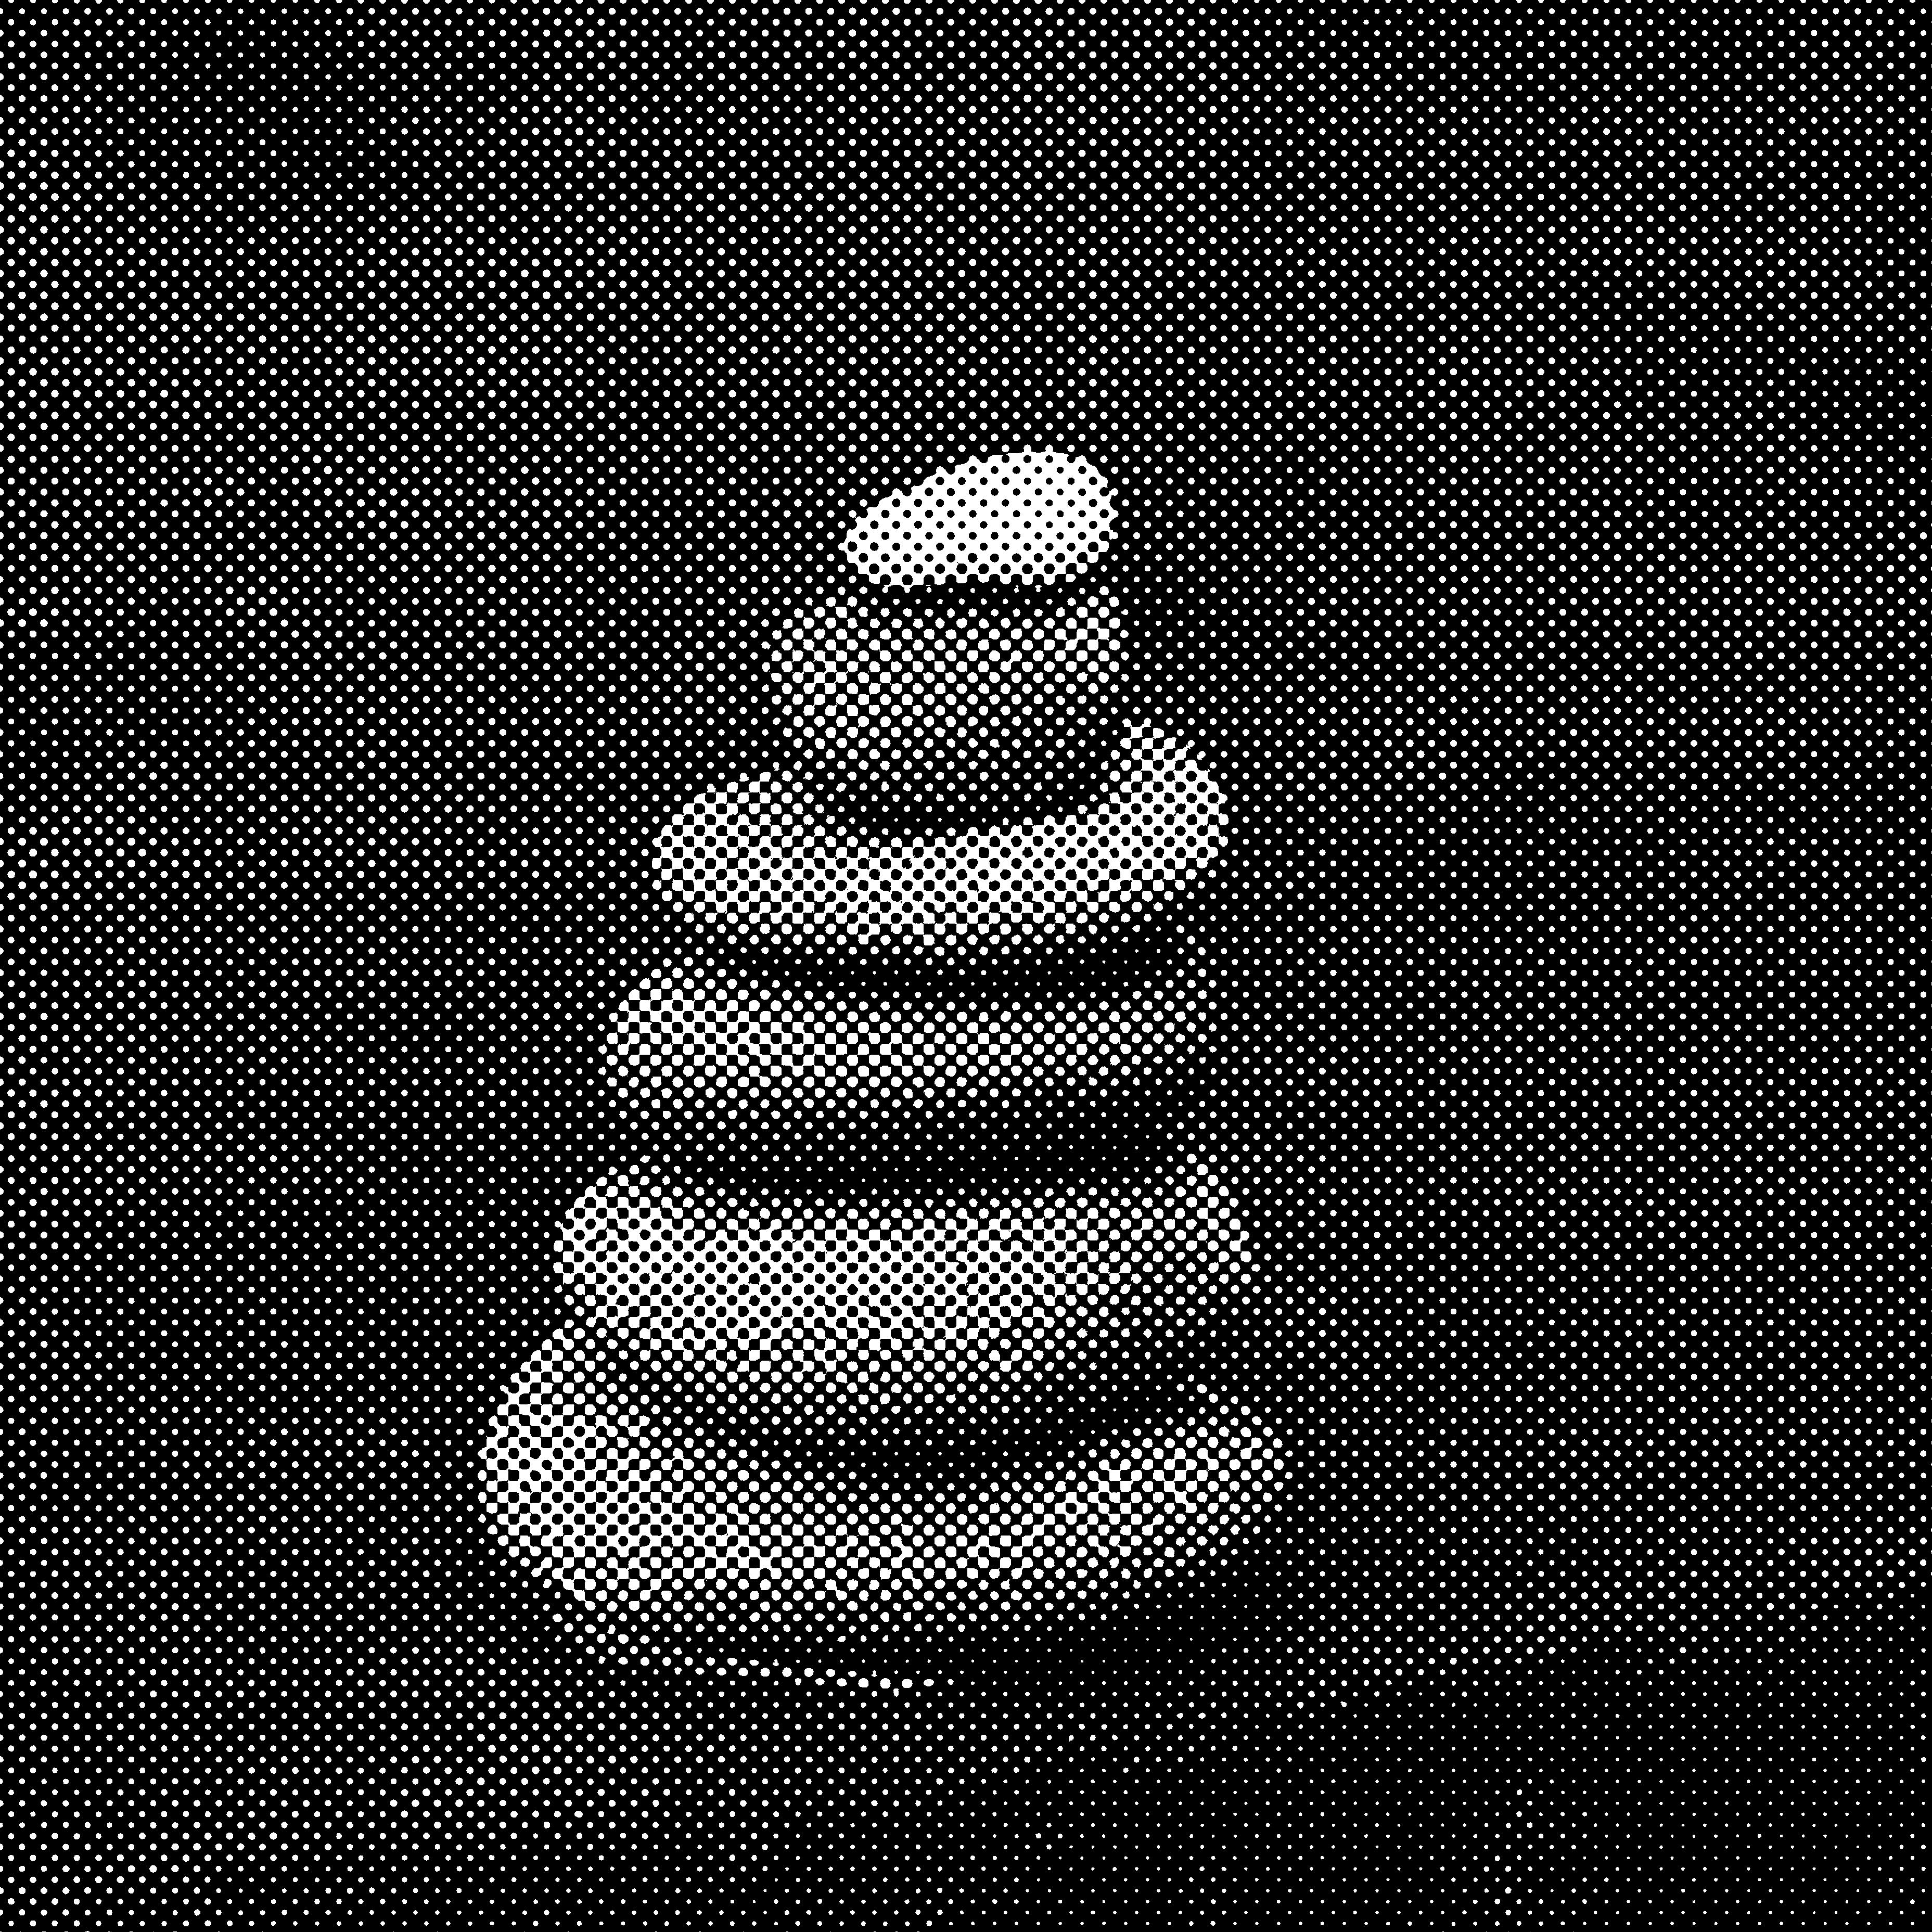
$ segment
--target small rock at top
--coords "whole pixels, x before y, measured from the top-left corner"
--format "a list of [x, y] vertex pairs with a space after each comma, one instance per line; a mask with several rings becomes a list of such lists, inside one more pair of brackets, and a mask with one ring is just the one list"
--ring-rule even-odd
[[870, 582], [901, 586], [969, 582], [1049, 583], [1084, 573], [1108, 548], [1114, 518], [1112, 492], [1100, 472], [1078, 456], [1050, 452], [1018, 452], [962, 464], [884, 500], [858, 521], [846, 536], [844, 550], [855, 569]]

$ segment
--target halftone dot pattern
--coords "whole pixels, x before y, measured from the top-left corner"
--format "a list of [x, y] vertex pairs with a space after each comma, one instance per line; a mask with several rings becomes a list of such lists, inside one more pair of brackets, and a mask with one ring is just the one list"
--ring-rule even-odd
[[1180, 4], [1141, 8], [28, 8], [0, 66], [8, 470], [0, 1130], [7, 1135], [8, 1918], [21, 1925], [1222, 1924], [1252, 1916], [1436, 1924], [1910, 1916], [1921, 1528], [1914, 799], [1923, 560], [1912, 421], [1916, 52], [1889, 16], [1838, 8], [1329, 13]]
[[1104, 598], [1028, 612], [901, 613], [834, 604], [796, 614], [773, 653], [774, 690], [798, 758], [836, 812], [854, 804], [916, 812], [962, 808], [981, 816], [1030, 816], [1067, 767], [1082, 762], [1114, 680], [1117, 598]]
[[1122, 1351], [1172, 1345], [1202, 1298], [1238, 1294], [1247, 1286], [1243, 1231], [1217, 1177], [1202, 1173], [1180, 1186], [1160, 1182], [1094, 1193], [935, 1203], [892, 1200], [836, 1208], [808, 1202], [778, 1209], [666, 1196], [631, 1182], [593, 1190], [574, 1207], [561, 1240], [559, 1265], [583, 1319], [612, 1334], [611, 1348], [642, 1350], [652, 1373], [716, 1399], [724, 1394], [778, 1406], [784, 1422], [798, 1422], [797, 1402], [904, 1408], [970, 1401], [1016, 1381], [1093, 1379]]
[[1173, 973], [1117, 994], [1022, 1004], [953, 998], [895, 1004], [687, 968], [663, 968], [626, 999], [615, 1017], [606, 1046], [610, 1087], [639, 1108], [677, 1120], [690, 1132], [726, 1137], [786, 1118], [794, 1132], [828, 1132], [884, 1108], [939, 1112], [970, 1120], [990, 1108], [1025, 1101], [1053, 1106], [1097, 1094], [1151, 1093], [1169, 1070], [1204, 1046], [1218, 1012], [1217, 986], [1204, 973]]
[[887, 498], [858, 521], [844, 539], [844, 552], [862, 578], [894, 584], [938, 584], [994, 580], [1042, 584], [1083, 573], [1106, 552], [1113, 522], [1113, 496], [1106, 479], [1088, 462], [1061, 452], [1021, 452], [965, 464]]
[[1266, 1426], [1204, 1422], [1183, 1435], [1140, 1434], [1071, 1462], [1015, 1472], [998, 1486], [973, 1490], [954, 1484], [873, 1487], [805, 1474], [792, 1460], [752, 1460], [730, 1441], [670, 1436], [544, 1383], [504, 1416], [493, 1444], [492, 1507], [504, 1547], [583, 1604], [596, 1624], [650, 1624], [653, 1658], [681, 1639], [796, 1641], [802, 1636], [858, 1640], [1002, 1632], [1043, 1622], [1096, 1625], [1116, 1604], [1161, 1583], [1188, 1581], [1250, 1528], [1258, 1504], [1283, 1484], [1282, 1443]]
[[1158, 916], [1220, 859], [1227, 822], [1222, 789], [1184, 744], [1154, 729], [1137, 726], [1122, 740], [1101, 796], [1077, 814], [921, 837], [894, 838], [849, 828], [828, 818], [819, 794], [788, 776], [753, 778], [705, 794], [674, 817], [656, 842], [659, 886], [667, 901], [694, 926], [730, 940], [794, 950], [826, 947], [916, 956], [1032, 952], [1075, 940], [1118, 939]]
[[[524, 1366], [500, 1411], [484, 1456], [484, 1504], [502, 1547], [608, 1620], [640, 1620], [650, 1635], [862, 1642], [1091, 1618], [1244, 1537], [1283, 1485], [1280, 1439], [1198, 1397], [1179, 1436], [1140, 1429], [1038, 1469], [1026, 1438], [1005, 1442], [992, 1480], [969, 1468], [909, 1489], [906, 1471], [854, 1478], [836, 1450], [880, 1404], [929, 1436], [935, 1384], [979, 1436], [1014, 1434], [1016, 1389], [1053, 1385], [1060, 1433], [1091, 1432], [1099, 1382], [1122, 1354], [1165, 1357], [1248, 1287], [1243, 1233], [1212, 1173], [1177, 1190], [1156, 1175], [1111, 1202], [1016, 1195], [968, 1208], [931, 1202], [743, 1216], [728, 1203], [667, 1201], [634, 1174], [580, 1199], [563, 1237], [566, 1276], [608, 1316], [596, 1337], [572, 1324]], [[722, 899], [734, 933], [975, 950], [989, 962], [1024, 930], [1045, 944], [1077, 928], [1117, 932], [1220, 858], [1226, 824], [1219, 787], [1190, 762], [1178, 779], [1074, 819], [926, 841], [802, 850], [794, 828], [838, 809], [838, 792], [745, 824], [712, 794], [658, 847], [674, 898]], [[1120, 1065], [1144, 1062], [1155, 1028], [1175, 1041], [1195, 1017], [1167, 983], [1136, 988], [1118, 1007], [1024, 1014], [949, 1001], [944, 1028], [879, 1020], [841, 1001], [704, 1002], [664, 1023], [662, 982], [625, 1006], [613, 1038], [642, 1086], [682, 1102], [691, 1138], [715, 1144], [722, 1102], [764, 1101], [766, 1148], [740, 1180], [754, 1186], [796, 1127], [793, 1100], [846, 1103], [868, 1084], [870, 1162], [904, 1167], [904, 1112], [956, 1105], [978, 1085], [1036, 1108], [1088, 1100]], [[837, 693], [830, 726], [794, 700], [794, 736], [838, 741], [838, 766], [880, 784], [886, 806], [923, 802], [922, 770], [1010, 766], [1058, 708], [1037, 650], [958, 665], [982, 625], [948, 628], [938, 675], [916, 679], [904, 654], [854, 640], [843, 614], [795, 623], [775, 670], [782, 688]], [[1059, 545], [1062, 500], [1035, 487], [1042, 474], [1111, 506], [1111, 493], [1090, 466], [1036, 453], [968, 469], [949, 484], [948, 540], [967, 558]], [[766, 1446], [748, 1459], [727, 1432], [693, 1433], [690, 1407], [726, 1399], [756, 1404]], [[862, 518], [844, 548], [862, 568], [877, 530], [920, 492]], [[1001, 628], [1057, 638], [1064, 666], [1066, 611]], [[1076, 658], [1092, 657], [1091, 631], [1074, 624]]]

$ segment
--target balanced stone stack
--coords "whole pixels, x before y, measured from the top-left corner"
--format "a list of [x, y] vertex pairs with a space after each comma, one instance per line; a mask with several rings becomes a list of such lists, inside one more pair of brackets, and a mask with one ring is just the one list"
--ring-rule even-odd
[[500, 1541], [575, 1599], [590, 1623], [668, 1644], [883, 1645], [1096, 1619], [1225, 1562], [1282, 1486], [1280, 1445], [1270, 1429], [1195, 1372], [1250, 1286], [1243, 1228], [1222, 1177], [1188, 1147], [1120, 1159], [1119, 1122], [1157, 1113], [1212, 1030], [1217, 974], [1189, 932], [1189, 908], [1223, 855], [1223, 796], [1184, 744], [1120, 714], [1118, 600], [1080, 584], [1109, 548], [1114, 512], [1105, 479], [1077, 457], [1024, 452], [964, 465], [882, 502], [848, 535], [851, 593], [795, 615], [778, 637], [771, 674], [796, 754], [790, 769], [706, 794], [676, 814], [658, 840], [656, 878], [682, 949], [623, 1004], [608, 1038], [612, 1088], [711, 1175], [668, 1158], [599, 1180], [571, 1209], [558, 1248], [572, 1316], [506, 1392], [485, 1450], [484, 1500]]

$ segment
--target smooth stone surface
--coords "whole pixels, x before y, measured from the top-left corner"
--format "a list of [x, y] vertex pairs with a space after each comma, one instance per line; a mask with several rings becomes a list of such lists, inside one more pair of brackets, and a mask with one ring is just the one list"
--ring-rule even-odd
[[726, 1636], [784, 1641], [902, 1640], [1100, 1619], [1153, 1590], [1196, 1580], [1222, 1565], [1277, 1505], [1287, 1480], [1284, 1444], [1265, 1424], [1211, 1411], [1180, 1426], [1131, 1432], [1084, 1456], [1017, 1470], [1003, 1480], [891, 1485], [834, 1478], [750, 1457], [704, 1436], [680, 1435], [634, 1418], [569, 1406], [520, 1388], [499, 1412], [486, 1454], [484, 1505], [505, 1550], [606, 1617], [649, 1621], [654, 1640]]
[[760, 1417], [1014, 1415], [1045, 1396], [1078, 1412], [1108, 1372], [1179, 1349], [1249, 1281], [1245, 1235], [1222, 1177], [1204, 1168], [1149, 1183], [940, 1201], [760, 1203], [680, 1193], [620, 1176], [586, 1192], [567, 1222], [557, 1257], [577, 1311], [505, 1391], [484, 1453], [484, 1506], [502, 1547], [590, 1607], [670, 1637], [726, 1629], [776, 1639], [908, 1637], [1100, 1616], [1150, 1588], [1197, 1576], [1220, 1563], [1274, 1505], [1286, 1479], [1282, 1443], [1264, 1424], [1208, 1399], [1185, 1420], [1112, 1431], [1085, 1449], [968, 1480], [896, 1478], [764, 1454], [721, 1432], [716, 1418], [748, 1401]]
[[1125, 1184], [984, 1193], [952, 1200], [748, 1201], [667, 1190], [630, 1176], [608, 1179], [579, 1197], [559, 1239], [556, 1265], [574, 1299], [579, 1320], [524, 1371], [529, 1384], [561, 1385], [571, 1360], [588, 1346], [659, 1391], [681, 1387], [700, 1401], [754, 1400], [767, 1412], [802, 1418], [889, 1407], [900, 1418], [968, 1405], [992, 1414], [1048, 1393], [1089, 1399], [1120, 1357], [1180, 1349], [1212, 1322], [1249, 1279], [1246, 1234], [1224, 1180], [1210, 1168]]
[[607, 1079], [640, 1108], [714, 1128], [781, 1122], [800, 1116], [868, 1116], [888, 1110], [978, 1112], [992, 1105], [1060, 1104], [1075, 1096], [1106, 1096], [1150, 1085], [1197, 1047], [1218, 1014], [1217, 986], [1202, 974], [1180, 973], [1117, 994], [976, 1006], [950, 1000], [881, 1004], [681, 967], [655, 974], [620, 1008], [607, 1039]]
[[874, 583], [910, 585], [996, 580], [1023, 584], [1049, 583], [1083, 573], [1107, 550], [1114, 520], [1112, 493], [1102, 476], [1082, 458], [1054, 452], [1019, 452], [962, 464], [889, 497], [858, 520], [844, 540], [846, 558], [861, 575]]
[[656, 843], [656, 881], [667, 902], [692, 924], [727, 938], [790, 949], [856, 950], [921, 956], [970, 952], [999, 955], [1122, 938], [1144, 925], [1219, 862], [1226, 836], [1226, 803], [1219, 784], [1182, 744], [1142, 726], [1123, 740], [1106, 796], [1085, 812], [998, 830], [920, 839], [864, 838], [826, 822], [815, 794], [791, 778], [761, 778], [704, 795], [671, 819]]
[[1116, 677], [1117, 599], [1097, 597], [1044, 611], [916, 611], [836, 604], [798, 613], [784, 625], [771, 664], [774, 690], [808, 781], [818, 786], [829, 808], [943, 808], [988, 816], [1016, 808], [1083, 762], [1111, 699]]

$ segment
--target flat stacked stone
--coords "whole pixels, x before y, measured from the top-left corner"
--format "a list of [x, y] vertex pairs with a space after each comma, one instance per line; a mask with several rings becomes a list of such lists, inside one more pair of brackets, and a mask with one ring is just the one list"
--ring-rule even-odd
[[[724, 1185], [680, 1188], [642, 1170], [602, 1180], [575, 1202], [558, 1250], [573, 1315], [506, 1390], [486, 1452], [485, 1496], [500, 1540], [602, 1619], [689, 1640], [880, 1641], [1086, 1618], [1218, 1562], [1282, 1483], [1280, 1444], [1266, 1425], [1202, 1392], [1190, 1407], [1134, 1399], [1211, 1331], [1248, 1280], [1244, 1230], [1220, 1174], [1192, 1162], [1101, 1183], [1062, 1166], [1023, 1186], [850, 1183], [776, 1195], [760, 1172]], [[614, 1017], [606, 1056], [612, 1091], [670, 1132], [771, 1147], [808, 1138], [890, 1150], [916, 1119], [1055, 1111], [1170, 1085], [1209, 1032], [1219, 977], [1197, 946], [1124, 988], [1052, 992], [1025, 982], [1028, 968], [1114, 954], [1176, 916], [1223, 855], [1224, 796], [1186, 746], [1112, 710], [1119, 678], [1118, 604], [1092, 592], [957, 606], [835, 601], [796, 613], [776, 640], [772, 681], [796, 755], [791, 769], [709, 792], [673, 816], [656, 848], [659, 892], [694, 941], [690, 960], [655, 973]], [[1040, 591], [1088, 572], [1109, 545], [1114, 511], [1104, 478], [1076, 457], [1022, 452], [944, 472], [884, 502], [854, 525], [844, 552], [860, 577], [891, 590], [994, 583]], [[898, 1441], [1053, 1443], [967, 1459], [964, 1475], [861, 1452], [885, 1418]], [[897, 966], [968, 969], [978, 993], [878, 992]], [[1096, 794], [1044, 813], [1064, 776], [1111, 738], [1114, 752]], [[782, 962], [777, 971], [715, 964], [716, 944]], [[1022, 976], [989, 994], [986, 974], [1009, 962]]]

